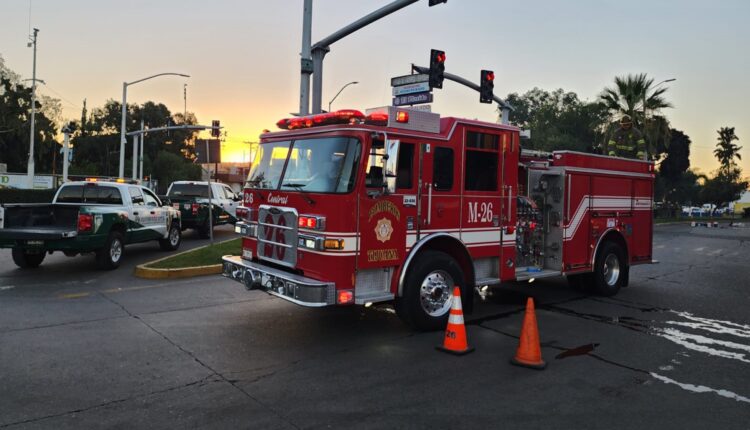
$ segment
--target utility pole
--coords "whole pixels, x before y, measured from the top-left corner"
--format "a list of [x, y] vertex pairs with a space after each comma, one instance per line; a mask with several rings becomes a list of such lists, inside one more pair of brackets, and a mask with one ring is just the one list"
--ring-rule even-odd
[[[187, 83], [184, 83], [183, 92], [184, 101], [183, 120], [183, 124], [187, 124], [186, 108], [187, 98]], [[143, 126], [140, 128], [143, 129]]]
[[70, 139], [70, 135], [72, 131], [69, 124], [62, 128], [62, 132], [64, 133], [63, 154], [63, 183], [68, 182], [69, 155]]
[[311, 54], [311, 37], [312, 15], [312, 0], [304, 0], [303, 15], [302, 47], [301, 54], [301, 75], [299, 115], [302, 116], [309, 114], [309, 108], [310, 76], [313, 71], [313, 62]]
[[141, 129], [142, 133], [140, 134], [139, 141], [140, 145], [139, 168], [139, 173], [138, 178], [142, 183], [143, 177], [143, 164], [145, 135], [144, 128], [144, 122], [142, 118], [141, 123]]
[[33, 45], [33, 59], [32, 82], [31, 114], [30, 129], [30, 148], [27, 169], [28, 181], [28, 185], [31, 190], [34, 186], [35, 166], [34, 158], [35, 136], [35, 110], [36, 98], [35, 94], [36, 86], [36, 65], [37, 43], [37, 36], [40, 29], [34, 28], [33, 31], [33, 37], [28, 45], [29, 46]]

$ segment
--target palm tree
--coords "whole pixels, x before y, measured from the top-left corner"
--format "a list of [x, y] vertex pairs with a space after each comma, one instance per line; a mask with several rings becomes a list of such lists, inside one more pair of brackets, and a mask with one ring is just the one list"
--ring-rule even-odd
[[719, 134], [718, 141], [716, 148], [713, 153], [719, 161], [721, 165], [720, 169], [727, 172], [735, 165], [734, 159], [741, 160], [741, 154], [738, 152], [743, 148], [732, 142], [740, 139], [736, 136], [734, 127], [723, 127], [716, 131]]
[[[668, 146], [670, 135], [669, 121], [662, 115], [658, 115], [661, 109], [673, 107], [665, 98], [664, 94], [669, 88], [652, 88], [655, 81], [644, 73], [640, 74], [614, 77], [615, 87], [605, 89], [598, 99], [609, 110], [610, 118], [609, 133], [617, 127], [616, 121], [624, 115], [629, 115], [632, 119], [636, 128], [643, 132], [648, 148], [648, 153], [653, 155], [660, 140]], [[651, 118], [646, 118], [646, 112], [651, 114]]]

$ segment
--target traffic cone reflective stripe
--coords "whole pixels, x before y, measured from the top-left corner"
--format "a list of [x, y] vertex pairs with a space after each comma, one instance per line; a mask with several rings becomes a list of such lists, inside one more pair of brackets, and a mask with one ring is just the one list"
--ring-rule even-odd
[[511, 359], [511, 363], [517, 365], [541, 370], [546, 367], [546, 363], [542, 360], [538, 329], [533, 299], [528, 297], [521, 333], [519, 339], [519, 344], [515, 356]]
[[458, 355], [463, 355], [471, 352], [475, 349], [468, 346], [461, 303], [460, 291], [459, 287], [454, 287], [452, 301], [452, 305], [449, 314], [448, 322], [444, 338], [443, 345], [437, 347], [438, 350]]

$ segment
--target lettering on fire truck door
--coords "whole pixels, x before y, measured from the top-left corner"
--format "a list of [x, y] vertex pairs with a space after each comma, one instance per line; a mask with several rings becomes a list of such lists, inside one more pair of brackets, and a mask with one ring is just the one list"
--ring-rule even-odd
[[359, 215], [360, 250], [357, 265], [360, 269], [395, 266], [405, 258], [406, 229], [409, 218], [413, 219], [416, 213], [415, 196], [416, 190], [413, 171], [414, 157], [414, 144], [400, 142], [396, 163], [397, 167], [397, 174], [395, 178], [396, 193], [386, 193], [386, 185], [383, 181], [382, 157], [384, 153], [382, 140], [374, 140], [367, 163], [365, 178], [365, 192], [360, 194], [358, 211]]
[[503, 195], [501, 136], [492, 132], [467, 129], [464, 137], [463, 166], [463, 201], [460, 237], [474, 258], [490, 257], [495, 258], [499, 257], [501, 249], [501, 218], [503, 214], [503, 204], [501, 196]]

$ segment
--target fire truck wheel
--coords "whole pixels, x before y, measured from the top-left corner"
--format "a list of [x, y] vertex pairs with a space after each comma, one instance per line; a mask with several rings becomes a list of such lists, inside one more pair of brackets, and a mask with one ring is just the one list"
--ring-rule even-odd
[[627, 265], [624, 251], [616, 242], [605, 242], [596, 257], [594, 276], [594, 284], [597, 293], [603, 296], [614, 296], [624, 284], [626, 277]]
[[396, 300], [395, 305], [397, 313], [406, 323], [419, 330], [430, 331], [444, 329], [446, 325], [452, 302], [452, 291], [455, 286], [459, 286], [462, 290], [465, 288], [463, 271], [455, 260], [445, 253], [429, 250], [420, 254], [414, 262], [406, 275], [403, 296]]

